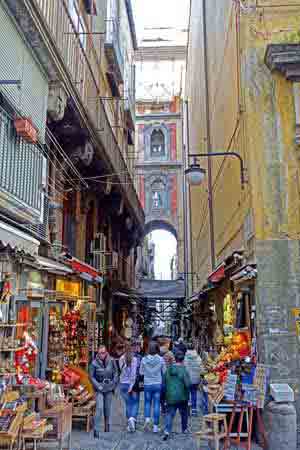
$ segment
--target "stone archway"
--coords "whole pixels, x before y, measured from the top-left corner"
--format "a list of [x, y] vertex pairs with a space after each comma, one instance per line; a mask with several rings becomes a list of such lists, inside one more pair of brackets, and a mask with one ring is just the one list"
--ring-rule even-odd
[[156, 219], [148, 221], [145, 225], [143, 238], [144, 237], [151, 232], [157, 230], [165, 230], [169, 232], [178, 240], [178, 233], [176, 229], [172, 224], [165, 220], [157, 219]]

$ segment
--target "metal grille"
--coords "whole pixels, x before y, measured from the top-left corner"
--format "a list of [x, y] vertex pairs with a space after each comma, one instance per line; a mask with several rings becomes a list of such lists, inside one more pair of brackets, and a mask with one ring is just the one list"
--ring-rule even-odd
[[28, 143], [20, 137], [16, 135], [12, 120], [8, 114], [0, 107], [0, 190], [8, 195], [8, 203], [10, 197], [13, 203], [18, 203], [20, 210], [30, 208], [35, 216], [40, 219], [42, 209], [43, 195], [41, 191], [41, 187], [43, 179], [43, 168], [45, 160], [38, 146]]
[[44, 240], [49, 241], [49, 226], [48, 228], [49, 220], [49, 200], [47, 196], [45, 196], [44, 199], [44, 205], [42, 219], [42, 223], [40, 224], [32, 224], [27, 226], [28, 230], [30, 231], [39, 238], [43, 239]]

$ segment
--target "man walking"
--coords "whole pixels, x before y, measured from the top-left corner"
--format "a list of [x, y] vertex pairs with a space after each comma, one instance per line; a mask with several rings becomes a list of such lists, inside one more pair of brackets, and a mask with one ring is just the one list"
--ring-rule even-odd
[[96, 411], [94, 423], [94, 437], [99, 440], [100, 436], [100, 427], [102, 414], [104, 417], [104, 431], [108, 432], [110, 428], [111, 409], [113, 393], [117, 386], [118, 382], [118, 369], [116, 364], [109, 354], [105, 346], [100, 346], [96, 357], [90, 366], [89, 370], [90, 378], [96, 392]]
[[164, 440], [168, 439], [172, 430], [173, 421], [178, 409], [181, 416], [182, 432], [187, 434], [188, 424], [188, 404], [191, 381], [187, 370], [184, 365], [184, 353], [179, 351], [175, 355], [175, 364], [168, 368], [164, 378], [166, 393], [167, 410], [166, 423], [164, 435]]

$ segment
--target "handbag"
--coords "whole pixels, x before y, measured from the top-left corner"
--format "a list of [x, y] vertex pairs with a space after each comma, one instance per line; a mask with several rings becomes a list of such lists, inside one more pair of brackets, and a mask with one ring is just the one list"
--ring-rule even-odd
[[138, 374], [136, 378], [135, 384], [133, 386], [132, 390], [135, 392], [140, 392], [144, 391], [144, 376]]

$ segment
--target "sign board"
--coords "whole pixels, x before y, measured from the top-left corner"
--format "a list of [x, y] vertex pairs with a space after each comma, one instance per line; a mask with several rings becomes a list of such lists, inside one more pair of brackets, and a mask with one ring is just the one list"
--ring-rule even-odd
[[293, 308], [292, 311], [292, 313], [296, 319], [300, 319], [300, 308]]
[[61, 279], [57, 279], [56, 282], [56, 290], [64, 293], [71, 296], [75, 296], [79, 297], [81, 293], [81, 283], [76, 281]]
[[234, 401], [235, 399], [236, 390], [237, 380], [237, 376], [238, 375], [229, 373], [226, 380], [224, 388], [224, 397], [228, 400]]
[[257, 391], [257, 407], [261, 409], [265, 408], [264, 407], [267, 388], [267, 380], [269, 376], [269, 368], [262, 364], [257, 364], [254, 382], [254, 385]]
[[296, 333], [297, 337], [300, 337], [300, 320], [296, 320]]

